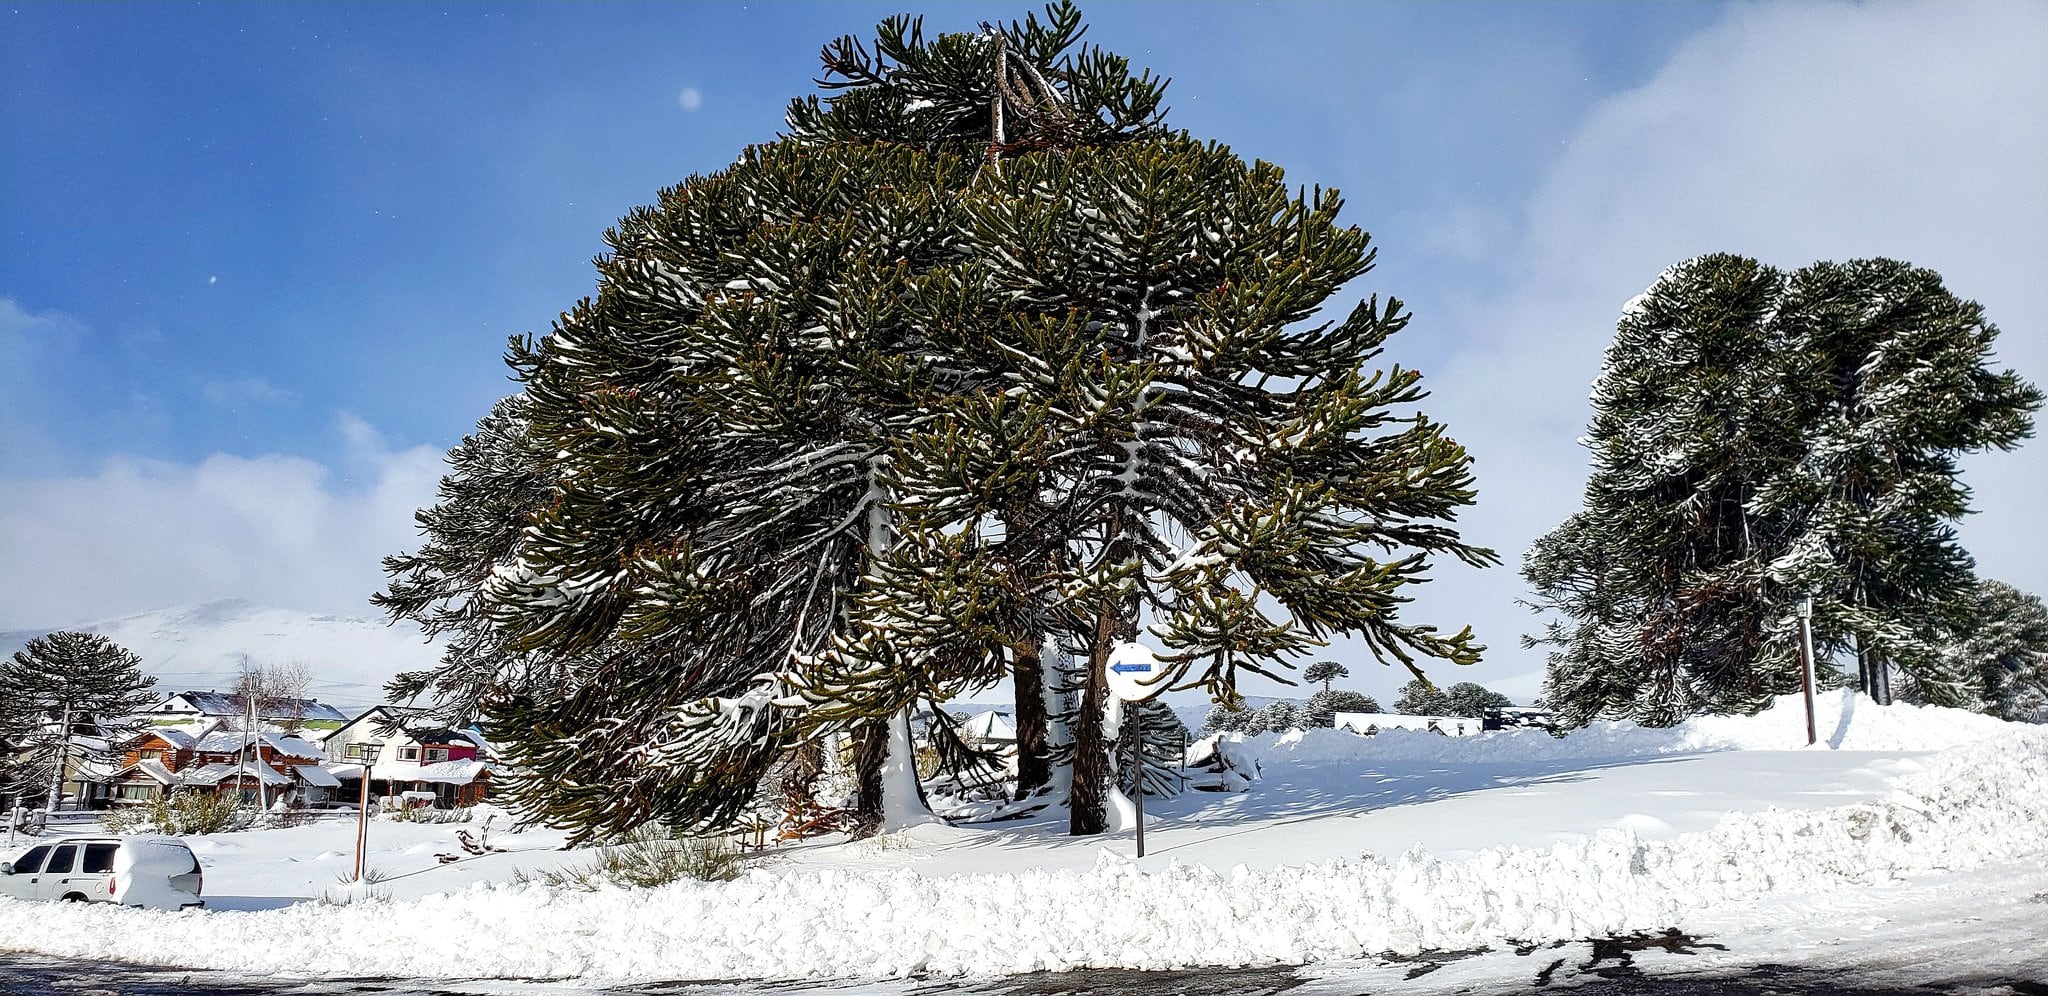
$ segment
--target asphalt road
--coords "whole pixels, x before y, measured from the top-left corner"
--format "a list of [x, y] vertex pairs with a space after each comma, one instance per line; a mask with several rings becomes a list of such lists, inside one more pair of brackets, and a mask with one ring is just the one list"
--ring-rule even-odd
[[[0, 953], [0, 996], [524, 996], [767, 996], [771, 994], [824, 992], [839, 996], [1266, 996], [1395, 996], [1420, 989], [1452, 994], [1565, 993], [1594, 996], [1862, 996], [1951, 993], [1972, 996], [2048, 996], [2048, 980], [1977, 977], [1964, 965], [1945, 977], [1853, 981], [1838, 973], [1767, 964], [1709, 971], [1688, 970], [1681, 955], [1712, 944], [1669, 932], [1514, 951], [1510, 974], [1444, 989], [1429, 977], [1471, 956], [1453, 953], [1353, 970], [1331, 965], [1176, 971], [1082, 970], [969, 981], [908, 979], [883, 982], [665, 982], [615, 986], [501, 979], [275, 978]], [[1490, 952], [1497, 967], [1507, 952]], [[1638, 954], [1666, 955], [1639, 963]]]

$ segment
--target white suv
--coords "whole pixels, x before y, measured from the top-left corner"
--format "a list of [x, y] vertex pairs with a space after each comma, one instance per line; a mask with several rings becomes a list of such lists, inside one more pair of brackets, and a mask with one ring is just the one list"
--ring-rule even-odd
[[174, 909], [205, 906], [200, 898], [202, 876], [198, 859], [184, 843], [167, 836], [73, 838], [37, 845], [10, 861], [0, 861], [0, 895], [17, 899], [110, 902], [124, 905]]

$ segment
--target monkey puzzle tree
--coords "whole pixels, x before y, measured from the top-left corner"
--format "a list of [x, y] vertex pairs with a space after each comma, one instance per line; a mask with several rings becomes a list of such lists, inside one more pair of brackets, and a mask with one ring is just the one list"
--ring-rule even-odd
[[734, 816], [776, 755], [799, 742], [846, 730], [867, 738], [869, 767], [907, 774], [905, 709], [1010, 675], [1027, 702], [1052, 637], [1085, 657], [1074, 724], [1073, 830], [1100, 831], [1112, 770], [1104, 727], [1103, 662], [1145, 620], [1182, 682], [1233, 699], [1239, 670], [1271, 673], [1332, 634], [1349, 633], [1403, 664], [1477, 658], [1469, 630], [1449, 637], [1398, 617], [1433, 553], [1491, 562], [1446, 524], [1471, 497], [1468, 456], [1432, 422], [1408, 409], [1422, 397], [1414, 371], [1374, 368], [1387, 337], [1407, 323], [1397, 301], [1362, 303], [1343, 318], [1310, 325], [1329, 296], [1372, 264], [1364, 232], [1336, 224], [1337, 195], [1291, 193], [1278, 169], [1158, 127], [1159, 83], [1079, 41], [1080, 14], [1066, 3], [1004, 28], [925, 39], [917, 20], [891, 19], [872, 47], [846, 38], [825, 49], [831, 96], [792, 104], [789, 136], [669, 191], [610, 231], [597, 293], [510, 357], [524, 384], [522, 451], [538, 456], [545, 497], [504, 508], [521, 518], [509, 548], [454, 586], [489, 630], [489, 655], [538, 655], [552, 668], [550, 685], [494, 688], [481, 700], [496, 732], [534, 774], [519, 787], [550, 819], [617, 830], [647, 819], [708, 828]]
[[1929, 698], [1943, 697], [1941, 653], [1971, 590], [1973, 567], [1952, 526], [1969, 508], [1956, 463], [1963, 452], [2012, 448], [2027, 436], [2042, 394], [2012, 373], [1988, 366], [1997, 333], [1978, 306], [1947, 292], [1938, 274], [1886, 259], [1817, 263], [1789, 274], [1739, 256], [1718, 253], [1671, 268], [1625, 311], [1595, 389], [1587, 442], [1594, 455], [1584, 508], [1532, 546], [1523, 566], [1541, 608], [1557, 614], [1540, 642], [1552, 645], [1546, 696], [1569, 724], [1608, 714], [1664, 725], [1698, 712], [1751, 711], [1800, 686], [1792, 607], [1803, 594], [1815, 596], [1815, 641], [1823, 656], [1851, 655], [1864, 690], [1887, 702], [1894, 664]]
[[108, 749], [74, 747], [81, 726], [103, 732], [149, 704], [156, 679], [141, 672], [141, 657], [101, 635], [62, 630], [37, 638], [0, 665], [0, 701], [8, 704], [0, 713], [0, 744], [11, 749], [9, 779], [15, 792], [29, 794], [39, 785], [46, 787], [46, 807], [55, 808], [68, 767], [75, 758], [108, 756]]

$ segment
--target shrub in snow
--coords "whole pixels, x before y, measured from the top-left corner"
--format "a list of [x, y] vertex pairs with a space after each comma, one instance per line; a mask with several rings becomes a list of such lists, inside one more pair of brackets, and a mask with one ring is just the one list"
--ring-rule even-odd
[[424, 806], [400, 806], [387, 809], [383, 811], [386, 818], [393, 822], [427, 824], [471, 823], [476, 814], [468, 807], [442, 810]]
[[1260, 777], [1261, 769], [1257, 754], [1242, 741], [1240, 734], [1220, 733], [1203, 739], [1189, 746], [1185, 760], [1187, 769], [1197, 773], [1190, 778], [1190, 785], [1201, 791], [1239, 792], [1248, 790]]
[[239, 806], [236, 799], [230, 795], [191, 791], [174, 791], [166, 795], [157, 797], [138, 807], [127, 807], [109, 810], [101, 816], [100, 822], [110, 832], [119, 834], [142, 833], [158, 833], [172, 835], [194, 835], [243, 830], [254, 824], [258, 814]]
[[651, 888], [681, 881], [726, 881], [736, 878], [747, 866], [737, 847], [724, 838], [678, 837], [650, 824], [624, 835], [615, 843], [599, 846], [593, 859], [583, 864], [519, 875], [520, 881], [536, 881], [550, 886], [590, 890], [608, 887]]

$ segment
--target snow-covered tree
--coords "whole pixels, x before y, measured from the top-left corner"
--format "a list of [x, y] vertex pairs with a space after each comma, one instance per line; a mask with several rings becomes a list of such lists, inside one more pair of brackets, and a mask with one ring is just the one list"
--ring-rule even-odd
[[1440, 716], [1453, 715], [1451, 701], [1444, 692], [1426, 679], [1416, 678], [1403, 685], [1394, 704], [1397, 713], [1407, 715]]
[[0, 712], [0, 743], [11, 747], [12, 759], [4, 771], [9, 780], [0, 793], [27, 796], [44, 795], [46, 807], [55, 807], [67, 769], [75, 763], [105, 759], [113, 753], [108, 737], [117, 736], [125, 719], [150, 704], [155, 678], [141, 672], [141, 657], [101, 635], [62, 630], [34, 639], [0, 665]]
[[[1123, 60], [1078, 46], [1079, 12], [1063, 6], [989, 36], [923, 37], [916, 21], [885, 22], [874, 59], [849, 38], [827, 49], [837, 96], [792, 105], [788, 138], [751, 150], [725, 172], [684, 182], [610, 231], [597, 295], [563, 316], [550, 335], [511, 350], [525, 389], [498, 427], [480, 426], [469, 475], [460, 461], [440, 509], [454, 529], [396, 568], [390, 607], [468, 636], [475, 669], [409, 686], [473, 699], [532, 775], [514, 787], [552, 821], [614, 833], [650, 819], [701, 828], [732, 820], [779, 753], [804, 739], [859, 726], [865, 763], [907, 751], [906, 707], [984, 682], [1006, 645], [987, 637], [954, 643], [887, 629], [917, 600], [965, 624], [962, 599], [986, 594], [991, 558], [966, 563], [950, 577], [919, 585], [913, 536], [896, 526], [895, 448], [954, 395], [973, 392], [987, 365], [967, 350], [989, 347], [979, 331], [931, 319], [960, 311], [962, 265], [960, 203], [994, 154], [1122, 140], [1146, 131], [1157, 114], [1157, 83], [1130, 78]], [[502, 469], [541, 490], [487, 508], [484, 480]], [[1056, 113], [1040, 106], [1054, 84], [1065, 97]], [[977, 127], [946, 116], [964, 106], [981, 116]], [[882, 802], [867, 792], [859, 801], [872, 816]]]
[[1955, 462], [1966, 451], [2013, 447], [2028, 434], [2041, 394], [2012, 374], [1987, 367], [1996, 333], [1977, 306], [1948, 294], [1937, 274], [1888, 260], [1819, 263], [1789, 275], [1742, 257], [1714, 254], [1673, 267], [1625, 310], [1595, 389], [1587, 442], [1594, 455], [1584, 508], [1530, 548], [1523, 569], [1552, 620], [1538, 642], [1552, 645], [1547, 694], [1566, 723], [1606, 714], [1665, 724], [1702, 711], [1746, 711], [1799, 686], [1792, 606], [1803, 593], [1816, 595], [1815, 637], [1823, 656], [1846, 653], [1860, 661], [1864, 687], [1882, 697], [1890, 661], [1928, 685], [1937, 677], [1938, 646], [1970, 581], [1970, 560], [1956, 543], [1952, 523], [1968, 510]]
[[2013, 721], [2048, 723], [2048, 610], [2041, 598], [2000, 581], [1986, 579], [1975, 587], [1956, 639], [1944, 649], [1943, 660], [1948, 671], [1968, 683], [1976, 701], [1956, 703]]
[[1252, 713], [1242, 729], [1245, 734], [1274, 733], [1284, 733], [1305, 725], [1308, 718], [1303, 712], [1299, 704], [1291, 700], [1281, 699], [1271, 702]]
[[1225, 703], [1214, 703], [1205, 715], [1203, 725], [1198, 732], [1200, 736], [1207, 737], [1219, 732], [1242, 732], [1250, 720], [1254, 710], [1245, 709], [1241, 702], [1237, 704]]
[[1350, 675], [1349, 670], [1340, 663], [1328, 661], [1320, 661], [1308, 666], [1303, 672], [1303, 679], [1309, 682], [1322, 684], [1325, 692], [1330, 691], [1332, 683], [1336, 680]]
[[[1140, 750], [1144, 792], [1149, 797], [1166, 797], [1179, 794], [1187, 787], [1183, 761], [1186, 747], [1191, 738], [1185, 725], [1171, 707], [1156, 698], [1142, 703], [1125, 704], [1116, 747], [1119, 757], [1129, 758], [1133, 737], [1142, 737]], [[1120, 766], [1120, 788], [1128, 797], [1137, 787], [1128, 765]]]
[[415, 621], [429, 637], [441, 637], [445, 649], [439, 667], [397, 675], [386, 689], [395, 702], [428, 698], [448, 722], [470, 722], [483, 714], [483, 704], [497, 694], [541, 692], [556, 686], [561, 667], [554, 653], [514, 649], [493, 624], [480, 593], [495, 571], [511, 565], [527, 524], [550, 503], [553, 486], [552, 456], [528, 431], [529, 400], [523, 393], [504, 398], [447, 455], [448, 471], [439, 484], [436, 504], [414, 515], [424, 541], [416, 551], [385, 558], [384, 569], [391, 578], [385, 591], [371, 595], [371, 601], [394, 618]]
[[1303, 705], [1303, 712], [1306, 718], [1306, 725], [1322, 728], [1332, 728], [1335, 724], [1335, 715], [1340, 712], [1353, 713], [1381, 713], [1382, 709], [1379, 703], [1369, 695], [1351, 690], [1333, 689], [1312, 694]]
[[890, 726], [888, 757], [907, 748], [903, 711], [1011, 675], [1024, 700], [1052, 645], [1076, 646], [1086, 663], [1071, 720], [1073, 830], [1100, 831], [1114, 763], [1104, 732], [1103, 663], [1143, 618], [1184, 682], [1233, 699], [1239, 668], [1269, 674], [1332, 634], [1351, 633], [1389, 660], [1476, 660], [1470, 629], [1448, 636], [1399, 618], [1405, 592], [1438, 553], [1491, 563], [1447, 524], [1471, 500], [1469, 458], [1436, 424], [1410, 410], [1423, 397], [1414, 371], [1376, 368], [1385, 340], [1407, 322], [1397, 301], [1363, 303], [1341, 319], [1310, 325], [1329, 296], [1371, 266], [1365, 233], [1336, 225], [1337, 196], [1291, 192], [1278, 169], [1160, 128], [1158, 81], [1083, 45], [1078, 11], [1063, 3], [1004, 29], [926, 39], [917, 20], [886, 21], [872, 48], [848, 38], [827, 47], [829, 97], [792, 104], [789, 136], [669, 191], [610, 231], [597, 293], [510, 356], [524, 384], [524, 429], [547, 491], [474, 591], [498, 655], [533, 654], [554, 668], [549, 685], [492, 690], [483, 707], [532, 775], [519, 787], [554, 820], [615, 831], [652, 818], [698, 828], [733, 818], [778, 754], [809, 738]]
[[1450, 710], [1446, 715], [1480, 718], [1486, 711], [1513, 705], [1513, 701], [1503, 694], [1492, 691], [1474, 682], [1458, 682], [1443, 691]]

